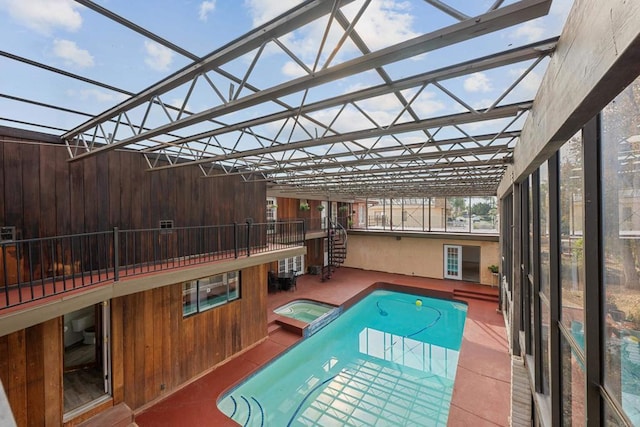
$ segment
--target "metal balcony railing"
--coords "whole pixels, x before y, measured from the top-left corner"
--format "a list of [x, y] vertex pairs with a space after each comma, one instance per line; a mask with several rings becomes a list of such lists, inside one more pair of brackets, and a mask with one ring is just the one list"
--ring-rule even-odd
[[267, 223], [238, 223], [227, 225], [130, 230], [120, 230], [116, 228], [110, 231], [0, 242], [0, 310], [48, 297], [127, 277], [222, 260], [230, 259], [297, 246], [303, 246], [305, 238], [305, 225], [303, 221], [280, 221]]

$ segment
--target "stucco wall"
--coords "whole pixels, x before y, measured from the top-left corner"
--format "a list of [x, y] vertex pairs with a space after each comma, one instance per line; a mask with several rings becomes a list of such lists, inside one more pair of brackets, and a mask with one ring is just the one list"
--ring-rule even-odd
[[348, 246], [347, 257], [344, 265], [348, 267], [442, 279], [443, 277], [444, 245], [480, 246], [480, 282], [491, 286], [493, 278], [487, 267], [492, 264], [499, 265], [499, 246], [497, 238], [493, 241], [454, 238], [450, 239], [430, 236], [420, 237], [401, 236], [389, 234], [370, 234], [350, 233], [348, 239]]

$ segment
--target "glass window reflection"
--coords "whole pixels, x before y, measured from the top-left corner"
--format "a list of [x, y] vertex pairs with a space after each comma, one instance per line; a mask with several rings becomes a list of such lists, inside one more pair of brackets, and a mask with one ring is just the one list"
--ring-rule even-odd
[[640, 425], [640, 80], [636, 80], [613, 100], [603, 111], [601, 117], [602, 206], [603, 270], [605, 301], [602, 320], [605, 325], [604, 371], [606, 389], [635, 425]]

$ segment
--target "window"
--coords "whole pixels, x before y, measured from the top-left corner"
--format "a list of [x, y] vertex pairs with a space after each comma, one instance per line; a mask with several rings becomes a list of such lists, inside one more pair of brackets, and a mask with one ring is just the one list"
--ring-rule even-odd
[[562, 411], [563, 425], [570, 426], [582, 426], [586, 425], [585, 414], [585, 390], [586, 386], [585, 381], [584, 365], [581, 361], [577, 359], [576, 355], [567, 341], [562, 339], [561, 353], [562, 379]]
[[622, 92], [601, 112], [601, 183], [602, 189], [601, 210], [603, 254], [602, 262], [604, 303], [601, 318], [604, 328], [604, 381], [607, 392], [635, 425], [640, 425], [640, 228], [640, 122], [640, 80], [637, 80]]
[[187, 316], [195, 313], [204, 311], [217, 306], [222, 305], [239, 298], [240, 294], [240, 287], [239, 272], [235, 271], [187, 282], [183, 284], [183, 316]]
[[12, 241], [16, 239], [16, 228], [12, 226], [6, 226], [4, 227], [0, 227], [0, 241]]
[[174, 226], [174, 221], [165, 219], [166, 220], [160, 220], [159, 223], [159, 228], [161, 229], [161, 233], [172, 233], [172, 230]]
[[266, 217], [268, 225], [267, 228], [267, 234], [274, 234], [276, 229], [275, 224], [277, 220], [277, 208], [276, 199], [272, 198], [268, 198], [266, 204], [267, 202], [266, 211]]
[[299, 275], [304, 273], [304, 257], [300, 255], [298, 256], [279, 260], [278, 265], [278, 272], [283, 273], [288, 272], [293, 270]]
[[582, 132], [579, 132], [560, 148], [559, 186], [560, 231], [560, 273], [562, 310], [561, 315], [562, 321], [566, 327], [577, 334], [574, 338], [578, 343], [584, 323], [584, 288], [583, 219], [583, 179]]

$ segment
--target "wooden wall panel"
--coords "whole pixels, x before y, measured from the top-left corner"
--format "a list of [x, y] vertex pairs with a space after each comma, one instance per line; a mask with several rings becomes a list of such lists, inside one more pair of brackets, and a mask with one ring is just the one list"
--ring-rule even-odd
[[56, 234], [57, 230], [56, 193], [56, 147], [49, 145], [41, 145], [39, 152], [39, 179], [40, 183], [47, 183], [49, 191], [40, 191], [39, 198], [40, 196], [39, 226], [39, 236], [52, 236]]
[[[46, 426], [58, 426], [62, 424], [62, 414], [64, 405], [63, 392], [63, 364], [61, 359], [64, 346], [63, 339], [62, 322], [62, 318], [58, 317], [42, 324], [43, 326], [43, 333], [42, 337], [43, 341], [44, 363], [43, 368], [46, 374], [44, 381], [45, 419]], [[40, 421], [36, 419], [36, 424]]]
[[306, 242], [307, 249], [306, 262], [305, 266], [319, 265], [323, 265], [324, 259], [324, 241], [323, 237], [318, 239], [313, 239]]
[[82, 202], [84, 209], [84, 230], [88, 232], [93, 232], [97, 231], [98, 225], [97, 220], [98, 212], [98, 190], [97, 179], [98, 169], [97, 171], [98, 158], [94, 156], [86, 159], [81, 162], [83, 176], [82, 180], [83, 186], [83, 194], [84, 198]]
[[23, 190], [22, 175], [22, 164], [21, 160], [22, 146], [12, 143], [10, 144], [4, 144], [4, 161], [3, 165], [4, 175], [4, 193], [5, 221], [3, 225], [10, 226], [15, 226], [20, 235], [23, 227], [23, 199], [22, 194]]
[[114, 396], [123, 396], [124, 400], [131, 408], [136, 409], [172, 390], [265, 337], [267, 333], [266, 300], [266, 266], [247, 268], [241, 272], [241, 299], [186, 318], [182, 318], [182, 284], [152, 290], [119, 298], [113, 302], [112, 316], [114, 343], [112, 348], [114, 360], [122, 361], [113, 364]]
[[111, 301], [111, 351], [113, 356], [111, 361], [112, 365], [112, 394], [115, 405], [124, 402], [124, 359], [126, 355], [124, 348], [124, 328], [125, 320], [123, 310], [123, 298], [118, 298]]
[[[1, 225], [15, 225], [23, 238], [44, 237], [86, 232], [111, 230], [115, 226], [124, 229], [157, 228], [159, 219], [173, 219], [177, 227], [241, 223], [247, 218], [253, 218], [255, 222], [263, 222], [265, 218], [266, 185], [262, 182], [243, 182], [239, 177], [233, 176], [204, 179], [198, 167], [188, 167], [149, 172], [145, 159], [138, 153], [116, 151], [70, 163], [66, 147], [61, 145], [6, 142], [1, 142], [0, 158], [4, 172], [0, 186], [2, 206]], [[297, 217], [293, 208], [289, 217]], [[293, 200], [290, 206], [298, 206]]]
[[[119, 162], [121, 166], [120, 177], [120, 223], [111, 225], [120, 227], [123, 229], [133, 229], [132, 208], [132, 187], [136, 184], [132, 180], [131, 172], [132, 168], [132, 156], [127, 153], [119, 153]], [[116, 203], [114, 199], [111, 203]]]
[[[110, 194], [109, 157], [104, 157], [97, 156], [96, 179], [96, 186], [95, 191], [97, 195], [97, 218], [96, 231], [103, 231], [111, 229], [109, 218], [110, 206]], [[118, 185], [114, 182], [114, 186]]]
[[14, 417], [18, 426], [58, 426], [62, 424], [62, 343], [60, 318], [56, 318], [46, 322], [27, 329], [18, 331], [0, 338], [0, 378], [3, 382]]
[[70, 233], [82, 233], [85, 229], [85, 224], [84, 220], [85, 216], [84, 203], [85, 200], [84, 195], [84, 162], [74, 162], [69, 164], [69, 177], [70, 183], [69, 187], [70, 195], [70, 215], [71, 213]]
[[22, 164], [22, 183], [23, 187], [22, 191], [23, 201], [23, 227], [22, 232], [24, 236], [36, 235], [39, 233], [40, 213], [40, 193], [39, 162], [40, 158], [39, 151], [39, 145], [31, 144], [25, 144], [22, 148], [21, 158]]
[[[66, 165], [66, 161], [69, 157], [63, 147], [55, 147], [55, 171], [56, 175], [55, 182], [56, 208], [56, 224], [57, 230], [55, 235], [71, 234], [71, 196], [70, 173], [69, 167], [62, 167], [59, 165]], [[51, 182], [47, 186], [43, 186], [43, 191], [52, 191]], [[39, 237], [49, 237], [50, 235]], [[30, 236], [34, 238], [39, 236]]]
[[120, 217], [121, 207], [120, 198], [122, 193], [121, 188], [122, 182], [121, 171], [121, 153], [117, 150], [108, 158], [107, 171], [108, 181], [107, 183], [109, 199], [109, 203], [107, 208], [108, 212], [107, 224], [109, 229], [113, 228], [121, 223], [121, 215]]
[[44, 356], [42, 342], [43, 328], [43, 324], [39, 324], [25, 330], [25, 337], [26, 345], [25, 351], [29, 353], [26, 358], [27, 394], [27, 399], [29, 410], [28, 416], [34, 420], [45, 420], [45, 410], [46, 404], [44, 400], [44, 374], [43, 370], [44, 362]]
[[[0, 224], [5, 224], [5, 201], [4, 197], [0, 197]], [[4, 137], [0, 135], [0, 166], [2, 166], [4, 172], [4, 148], [5, 146], [4, 141]], [[4, 173], [0, 173], [0, 191], [4, 191]]]

